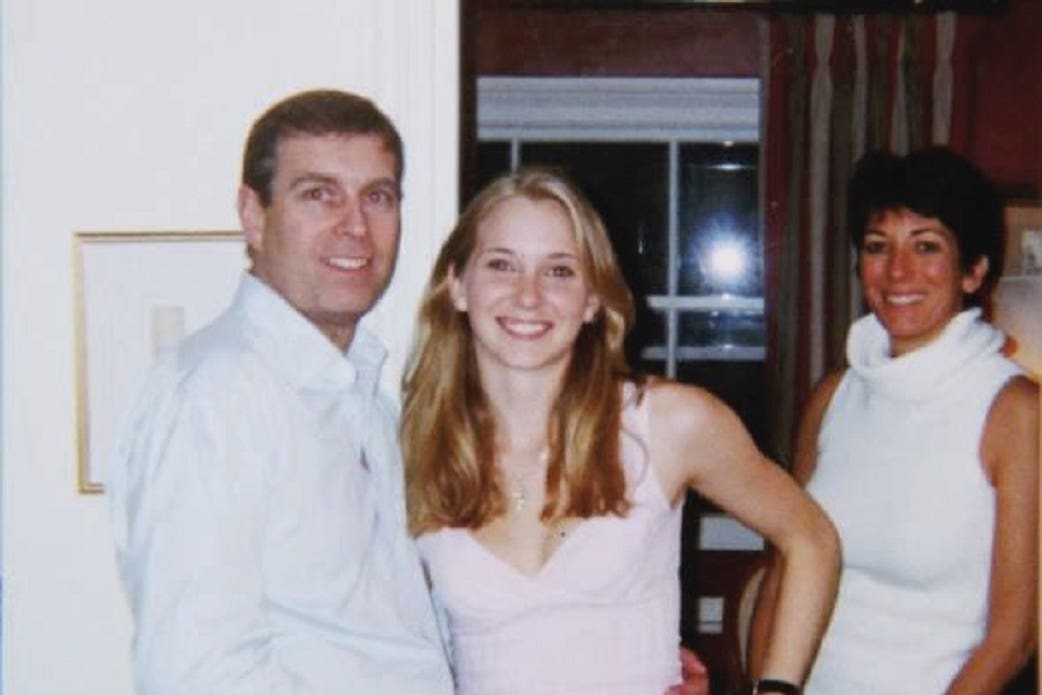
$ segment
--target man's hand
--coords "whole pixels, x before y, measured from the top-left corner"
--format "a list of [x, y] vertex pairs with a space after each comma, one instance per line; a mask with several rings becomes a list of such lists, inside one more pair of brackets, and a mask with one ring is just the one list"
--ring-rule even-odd
[[680, 654], [683, 682], [669, 689], [666, 695], [709, 695], [709, 675], [706, 667], [694, 652], [681, 646]]

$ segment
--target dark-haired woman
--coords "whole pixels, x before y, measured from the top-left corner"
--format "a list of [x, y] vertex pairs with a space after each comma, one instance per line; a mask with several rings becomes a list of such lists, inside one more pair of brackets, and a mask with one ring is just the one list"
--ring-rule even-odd
[[[974, 165], [944, 148], [933, 147], [901, 157], [875, 152], [860, 161], [850, 185], [849, 218], [864, 298], [871, 313], [852, 324], [847, 341], [848, 369], [825, 377], [812, 394], [797, 439], [794, 474], [828, 512], [839, 530], [844, 557], [840, 588], [832, 619], [805, 689], [807, 695], [981, 695], [998, 693], [1034, 650], [1038, 554], [1037, 520], [1039, 395], [1037, 386], [1003, 355], [1004, 335], [982, 319], [980, 306], [1000, 268], [1003, 223], [1000, 197]], [[768, 573], [754, 625], [751, 669], [758, 668], [758, 635], [771, 622], [773, 575]]]

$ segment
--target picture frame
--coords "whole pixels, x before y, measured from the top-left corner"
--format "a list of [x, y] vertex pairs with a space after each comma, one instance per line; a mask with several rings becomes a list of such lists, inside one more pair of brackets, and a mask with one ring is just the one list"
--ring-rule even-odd
[[247, 260], [241, 231], [176, 232], [82, 232], [73, 233], [77, 454], [77, 483], [80, 494], [104, 493], [105, 464], [121, 416], [128, 407], [137, 384], [154, 358], [191, 332], [210, 322], [229, 305]]
[[1008, 277], [1032, 276], [1037, 277], [1042, 276], [1042, 202], [1018, 201], [1007, 205], [1005, 209], [1006, 233], [1006, 248], [1002, 275]]
[[991, 296], [992, 321], [1007, 334], [1006, 354], [1035, 377], [1042, 377], [1042, 269], [1042, 201], [1013, 201], [1005, 207], [1006, 237], [1005, 258], [1001, 275]]

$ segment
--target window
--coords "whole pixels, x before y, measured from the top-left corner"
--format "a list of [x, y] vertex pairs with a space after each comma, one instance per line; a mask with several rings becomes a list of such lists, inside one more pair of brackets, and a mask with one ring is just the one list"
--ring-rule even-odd
[[604, 218], [621, 265], [638, 303], [638, 320], [629, 344], [631, 362], [639, 369], [702, 385], [725, 399], [741, 415], [756, 438], [763, 442], [764, 426], [762, 394], [765, 329], [763, 314], [762, 244], [759, 223], [759, 80], [751, 79], [542, 78], [484, 77], [478, 79], [478, 184], [520, 164], [537, 163], [563, 167], [585, 191]]

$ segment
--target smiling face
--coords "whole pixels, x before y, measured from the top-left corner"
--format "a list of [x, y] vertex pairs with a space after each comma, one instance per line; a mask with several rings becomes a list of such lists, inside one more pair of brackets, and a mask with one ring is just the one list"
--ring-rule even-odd
[[982, 257], [965, 273], [962, 268], [958, 244], [954, 235], [938, 219], [923, 217], [906, 209], [876, 213], [870, 217], [860, 251], [859, 268], [862, 287], [867, 304], [890, 335], [892, 355], [897, 356], [930, 342], [940, 333], [951, 319], [963, 309], [964, 295], [974, 293], [980, 286], [988, 267], [987, 259]]
[[467, 313], [473, 336], [474, 347], [480, 370], [487, 375], [489, 369], [549, 370], [559, 377], [566, 369], [578, 334], [585, 322], [593, 321], [600, 304], [589, 287], [582, 264], [578, 243], [567, 210], [557, 201], [550, 199], [534, 199], [514, 194], [495, 204], [477, 226], [475, 246], [462, 272], [450, 279], [450, 292], [456, 309]]
[[278, 145], [275, 174], [271, 184], [271, 203], [265, 206], [257, 192], [244, 185], [239, 192], [239, 211], [253, 263], [252, 273], [274, 289], [341, 348], [348, 346], [359, 319], [371, 309], [389, 282], [396, 259], [400, 225], [400, 199], [396, 158], [378, 135], [301, 135], [284, 138]]

